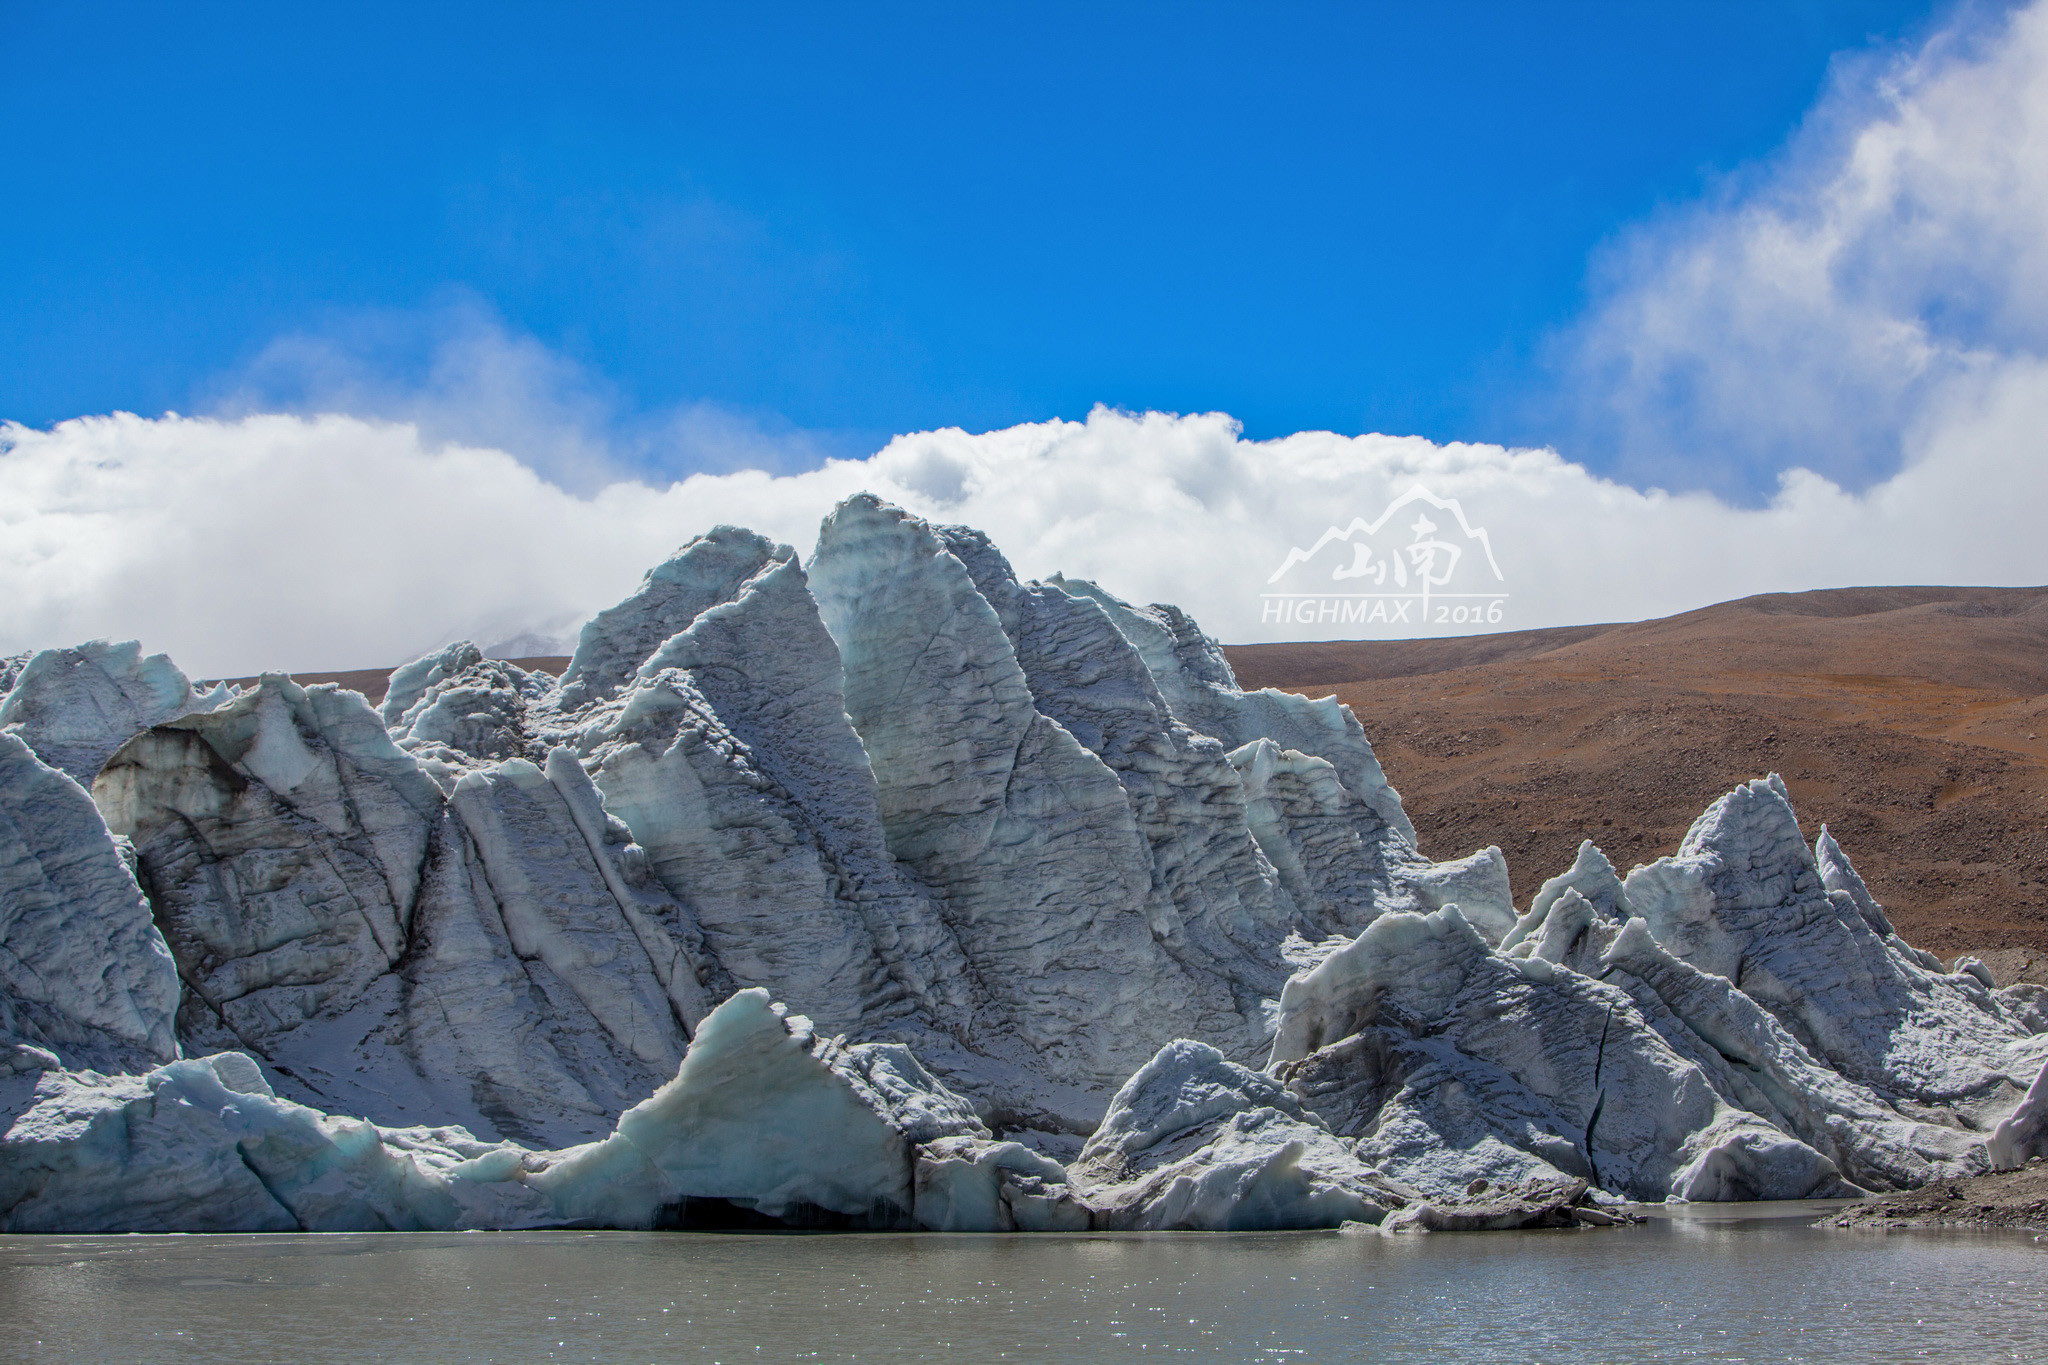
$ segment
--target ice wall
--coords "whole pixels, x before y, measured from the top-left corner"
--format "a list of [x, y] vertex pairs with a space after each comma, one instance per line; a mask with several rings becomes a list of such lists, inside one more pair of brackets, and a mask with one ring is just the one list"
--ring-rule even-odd
[[1022, 581], [988, 538], [858, 496], [831, 514], [810, 557], [730, 526], [693, 541], [587, 626], [560, 680], [452, 644], [395, 671], [384, 704], [277, 676], [201, 695], [164, 658], [101, 643], [7, 660], [0, 736], [0, 1224], [10, 1228], [640, 1226], [724, 1220], [999, 1229], [1325, 1226], [1431, 1201], [1431, 1226], [1470, 1188], [1589, 1188], [1588, 1198], [1756, 1199], [1896, 1187], [2022, 1161], [2048, 1142], [2048, 993], [1941, 967], [1902, 942], [1831, 836], [1807, 845], [1781, 783], [1754, 781], [1710, 807], [1674, 856], [1622, 876], [1590, 843], [1518, 913], [1497, 848], [1439, 862], [1426, 856], [1355, 715], [1333, 701], [1238, 689], [1218, 646], [1176, 608], [1132, 605], [1080, 580]]

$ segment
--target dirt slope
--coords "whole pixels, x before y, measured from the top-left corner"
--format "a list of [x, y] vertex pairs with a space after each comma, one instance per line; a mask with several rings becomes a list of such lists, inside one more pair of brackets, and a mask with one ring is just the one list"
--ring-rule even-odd
[[1818, 1227], [1882, 1230], [1906, 1228], [1955, 1227], [2048, 1231], [2048, 1162], [2036, 1155], [2023, 1167], [1967, 1179], [1937, 1182], [1917, 1189], [1889, 1194], [1854, 1204], [1814, 1224]]
[[1810, 830], [1827, 821], [1910, 940], [1945, 956], [1967, 951], [1985, 956], [2000, 979], [2048, 979], [2048, 626], [2048, 589], [1890, 587], [1760, 596], [1650, 622], [1433, 640], [1237, 646], [1227, 650], [1242, 683], [1338, 697], [1356, 710], [1431, 853], [1444, 856], [1495, 843], [1507, 852], [1518, 899], [1568, 864], [1580, 837], [1593, 837], [1623, 869], [1673, 850], [1702, 806], [1739, 781], [1771, 771], [1782, 773]]

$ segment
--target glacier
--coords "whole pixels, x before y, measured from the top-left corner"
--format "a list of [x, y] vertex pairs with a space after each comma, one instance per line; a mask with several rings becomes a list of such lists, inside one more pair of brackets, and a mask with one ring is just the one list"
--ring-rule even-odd
[[1240, 689], [1219, 646], [1176, 607], [1134, 605], [1082, 579], [1022, 580], [988, 537], [858, 495], [831, 512], [810, 555], [729, 526], [694, 539], [583, 628], [560, 678], [454, 643], [394, 670], [383, 700], [278, 675], [205, 689], [135, 643], [90, 642], [0, 661], [0, 1229], [26, 1232], [778, 1227], [1007, 1231], [1512, 1226], [1526, 1205], [1559, 1226], [1623, 1201], [1801, 1198], [1903, 1188], [2048, 1156], [2048, 991], [1941, 964], [1903, 941], [1828, 830], [1807, 842], [1782, 782], [1761, 777], [1714, 802], [1672, 855], [1622, 874], [1592, 843], [1518, 909], [1499, 849], [1428, 857], [1357, 716], [1333, 699]]

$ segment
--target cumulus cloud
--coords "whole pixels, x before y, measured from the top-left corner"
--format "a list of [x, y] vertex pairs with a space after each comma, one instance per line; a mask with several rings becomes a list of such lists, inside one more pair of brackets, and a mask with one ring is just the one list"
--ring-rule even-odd
[[1611, 467], [1641, 478], [1681, 478], [1739, 494], [1772, 487], [1780, 470], [1805, 466], [1859, 489], [1890, 475], [1936, 439], [1958, 406], [2030, 377], [2048, 346], [2048, 45], [2048, 5], [2011, 9], [1972, 8], [1916, 51], [1885, 57], [1865, 53], [1839, 63], [1834, 84], [1782, 155], [1738, 178], [1712, 202], [1669, 215], [1626, 235], [1605, 261], [1605, 294], [1569, 338], [1568, 390], [1595, 444], [1618, 455]]
[[532, 627], [558, 628], [626, 594], [643, 571], [690, 536], [722, 522], [746, 524], [807, 550], [819, 519], [840, 498], [867, 489], [933, 518], [986, 528], [1025, 573], [1087, 575], [1129, 598], [1182, 602], [1224, 639], [1295, 638], [1318, 631], [1261, 622], [1265, 581], [1293, 544], [1308, 545], [1328, 522], [1372, 515], [1419, 480], [1488, 529], [1510, 591], [1506, 627], [1644, 617], [1761, 590], [1908, 580], [1999, 582], [2040, 577], [2034, 545], [2048, 465], [2011, 466], [2003, 454], [2048, 427], [2048, 382], [2011, 387], [1950, 428], [1907, 471], [1859, 496], [1811, 474], [1792, 475], [1768, 508], [1737, 509], [1708, 496], [1644, 492], [1597, 477], [1552, 452], [1310, 432], [1272, 441], [1245, 441], [1228, 417], [1111, 413], [974, 435], [951, 429], [899, 437], [876, 455], [782, 477], [758, 471], [696, 476], [661, 488], [621, 481], [585, 497], [565, 492], [502, 450], [426, 444], [411, 424], [269, 415], [230, 420], [118, 415], [0, 433], [0, 572], [11, 589], [0, 605], [0, 649], [105, 637], [138, 638], [203, 674], [390, 665], [455, 637], [492, 641]]
[[869, 458], [820, 460], [806, 470], [763, 458], [716, 415], [678, 418], [695, 437], [771, 467], [703, 472], [673, 483], [618, 477], [614, 446], [586, 431], [604, 405], [527, 344], [490, 335], [452, 352], [414, 407], [362, 389], [317, 346], [271, 357], [348, 416], [244, 410], [214, 418], [110, 416], [0, 431], [0, 650], [114, 636], [170, 651], [196, 675], [390, 665], [449, 640], [557, 631], [628, 592], [643, 571], [692, 535], [723, 522], [746, 524], [807, 550], [819, 519], [840, 498], [867, 489], [927, 516], [987, 529], [1024, 573], [1091, 576], [1127, 598], [1180, 602], [1225, 640], [1418, 634], [1413, 624], [1275, 623], [1261, 594], [1287, 551], [1354, 517], [1371, 518], [1419, 482], [1487, 529], [1509, 596], [1501, 628], [1641, 618], [1762, 591], [1899, 582], [2038, 583], [2048, 476], [2048, 3], [1951, 30], [1910, 56], [1847, 76], [1786, 155], [1738, 196], [1665, 221], [1633, 241], [1607, 295], [1577, 335], [1583, 393], [1599, 395], [1630, 449], [1665, 457], [1721, 450], [1740, 498], [1661, 492], [1602, 477], [1553, 451], [1318, 432], [1247, 442], [1227, 416], [1113, 413], [976, 434], [950, 429], [899, 436]]

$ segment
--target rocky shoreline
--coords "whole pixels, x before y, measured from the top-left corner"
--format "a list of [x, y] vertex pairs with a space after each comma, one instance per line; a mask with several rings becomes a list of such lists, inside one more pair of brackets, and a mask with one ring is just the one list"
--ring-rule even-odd
[[1915, 1189], [1882, 1195], [1845, 1208], [1814, 1225], [1827, 1228], [1882, 1230], [1946, 1227], [2025, 1230], [2048, 1233], [2048, 1160], [2035, 1156], [2021, 1168], [1957, 1180], [1940, 1181]]

